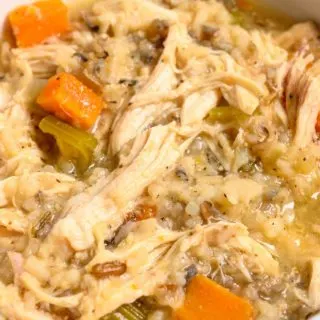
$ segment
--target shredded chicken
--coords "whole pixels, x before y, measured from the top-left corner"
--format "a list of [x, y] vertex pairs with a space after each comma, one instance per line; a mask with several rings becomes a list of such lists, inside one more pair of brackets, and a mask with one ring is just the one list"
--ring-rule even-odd
[[289, 125], [294, 126], [295, 134], [294, 142], [300, 147], [305, 147], [311, 142], [314, 134], [317, 118], [319, 111], [319, 105], [317, 101], [319, 101], [320, 97], [318, 93], [319, 81], [318, 77], [312, 74], [312, 71], [307, 71], [314, 59], [313, 55], [307, 53], [307, 49], [303, 49], [291, 62], [288, 67], [288, 72], [284, 80], [285, 82], [285, 88], [284, 95], [285, 105], [288, 115]]
[[181, 115], [181, 122], [182, 126], [191, 124], [197, 122], [202, 121], [211, 109], [216, 106], [219, 100], [219, 92], [215, 91], [207, 91], [209, 92], [199, 93], [197, 92], [192, 94], [187, 97], [182, 108]]
[[[171, 103], [164, 103], [158, 106], [156, 103], [142, 107], [134, 105], [134, 100], [132, 103], [117, 122], [112, 134], [112, 150], [116, 153], [120, 151], [124, 144], [135, 138], [137, 134], [151, 125], [156, 117], [167, 109], [172, 107]], [[174, 57], [177, 44], [180, 41], [181, 27], [175, 25], [171, 27], [165, 46], [165, 49], [160, 59], [158, 64], [155, 68], [149, 79], [140, 92], [134, 98], [145, 93], [156, 92], [168, 93], [176, 84], [177, 80], [171, 63], [175, 63], [175, 59]]]
[[310, 302], [313, 308], [318, 309], [319, 309], [320, 305], [319, 289], [320, 283], [320, 262], [319, 258], [316, 258], [311, 261], [312, 274], [309, 286], [309, 292], [308, 290]]
[[302, 23], [298, 23], [294, 25], [288, 30], [280, 34], [276, 39], [276, 40], [279, 45], [287, 50], [294, 49], [295, 46], [297, 48], [296, 49], [300, 46], [305, 42], [307, 42], [311, 40], [317, 39], [318, 33], [317, 29], [315, 24], [311, 22], [306, 22]]

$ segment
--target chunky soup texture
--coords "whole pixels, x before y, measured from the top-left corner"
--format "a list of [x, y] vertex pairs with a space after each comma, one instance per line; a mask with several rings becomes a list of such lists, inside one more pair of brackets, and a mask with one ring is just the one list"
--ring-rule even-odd
[[320, 45], [318, 28], [311, 22], [292, 23], [288, 18], [268, 19], [251, 2], [239, 1], [239, 8], [232, 1], [200, 0], [121, 0], [73, 1], [68, 8], [60, 0], [46, 0], [11, 13], [9, 21], [16, 41], [5, 39], [1, 42], [0, 76], [0, 319], [25, 320], [99, 319], [150, 320], [219, 320], [226, 319], [291, 320], [306, 319], [320, 309], [320, 147], [319, 143], [320, 121]]

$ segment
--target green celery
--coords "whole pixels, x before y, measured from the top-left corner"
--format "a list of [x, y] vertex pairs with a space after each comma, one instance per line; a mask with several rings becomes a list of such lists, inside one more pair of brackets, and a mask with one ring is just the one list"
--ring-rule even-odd
[[210, 112], [208, 116], [208, 120], [211, 122], [223, 122], [221, 123], [235, 122], [240, 123], [244, 121], [248, 118], [248, 115], [247, 115], [240, 110], [234, 107], [226, 106], [227, 107], [222, 106], [224, 107], [219, 107], [213, 108]]
[[146, 320], [148, 315], [148, 311], [147, 310], [142, 304], [138, 302], [135, 302], [131, 304], [125, 304], [121, 306], [116, 310], [110, 314], [106, 315], [99, 320]]
[[41, 120], [39, 126], [42, 132], [52, 135], [56, 140], [59, 150], [63, 160], [70, 161], [74, 163], [76, 167], [78, 172], [83, 173], [89, 166], [91, 164], [93, 152], [97, 145], [97, 141], [95, 137], [91, 134], [81, 130], [73, 127], [59, 120], [53, 116], [47, 116]]

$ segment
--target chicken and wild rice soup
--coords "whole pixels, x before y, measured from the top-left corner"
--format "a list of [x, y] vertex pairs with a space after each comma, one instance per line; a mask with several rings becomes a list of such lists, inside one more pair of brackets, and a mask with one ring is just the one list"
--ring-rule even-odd
[[64, 3], [60, 0], [42, 0], [19, 7], [8, 14], [6, 33], [1, 43], [0, 76], [0, 320], [250, 320], [307, 319], [320, 309], [320, 33], [313, 22], [293, 22], [289, 18], [270, 13], [248, 1], [188, 0], [83, 0]]

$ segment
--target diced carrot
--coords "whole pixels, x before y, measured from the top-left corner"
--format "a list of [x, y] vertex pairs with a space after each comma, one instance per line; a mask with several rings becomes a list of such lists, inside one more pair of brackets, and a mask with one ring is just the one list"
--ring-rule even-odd
[[316, 126], [315, 129], [316, 127], [316, 132], [319, 133], [320, 133], [320, 113], [319, 112], [317, 119]]
[[45, 110], [54, 115], [62, 120], [82, 129], [87, 129], [92, 126], [101, 112], [103, 105], [103, 100], [74, 76], [72, 74], [64, 73], [60, 73], [49, 79], [47, 84], [37, 99], [37, 103]]
[[248, 320], [253, 318], [253, 309], [250, 303], [246, 300], [237, 296], [208, 278], [202, 275], [196, 275], [191, 281], [187, 289], [186, 297], [183, 306], [174, 312], [174, 320]]
[[9, 19], [16, 41], [18, 47], [28, 47], [42, 42], [52, 36], [61, 34], [69, 30], [70, 24], [69, 26], [68, 10], [65, 4], [60, 0], [43, 0], [41, 1], [35, 2], [29, 5], [24, 5], [17, 8], [9, 14]]

